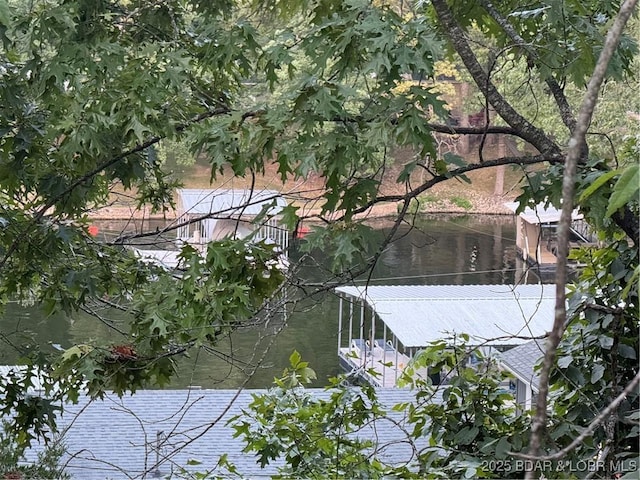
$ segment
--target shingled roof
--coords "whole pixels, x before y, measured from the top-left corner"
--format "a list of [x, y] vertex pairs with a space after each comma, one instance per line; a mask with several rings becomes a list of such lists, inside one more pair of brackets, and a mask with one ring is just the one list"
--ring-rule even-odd
[[530, 386], [534, 393], [537, 393], [539, 389], [539, 377], [534, 367], [537, 363], [544, 355], [544, 344], [545, 340], [533, 340], [513, 348], [501, 354], [500, 359], [501, 363], [519, 379]]
[[[182, 467], [203, 473], [215, 468], [221, 456], [226, 454], [228, 461], [236, 465], [239, 475], [248, 478], [267, 477], [277, 473], [278, 462], [261, 469], [253, 453], [242, 453], [245, 446], [241, 438], [233, 438], [234, 430], [226, 424], [229, 419], [247, 409], [255, 394], [265, 394], [266, 390], [172, 390], [144, 390], [123, 398], [107, 394], [103, 400], [92, 400], [83, 396], [77, 405], [67, 406], [59, 424], [67, 454], [62, 459], [65, 470], [75, 478], [87, 479], [168, 478], [178, 473]], [[401, 428], [405, 421], [402, 414], [390, 411], [392, 406], [404, 402], [415, 401], [415, 392], [405, 389], [379, 389], [376, 394], [392, 420], [382, 418], [358, 434], [376, 440], [382, 439], [387, 446], [378, 454], [390, 463], [402, 463], [411, 459], [412, 449], [401, 441], [407, 437]], [[327, 398], [329, 394], [323, 389], [307, 389], [317, 398]], [[28, 460], [34, 460], [40, 447], [29, 451]], [[189, 466], [189, 460], [198, 460], [199, 465]]]

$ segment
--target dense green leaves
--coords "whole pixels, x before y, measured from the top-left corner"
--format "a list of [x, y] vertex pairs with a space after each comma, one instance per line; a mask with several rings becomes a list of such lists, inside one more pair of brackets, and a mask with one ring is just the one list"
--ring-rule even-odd
[[610, 216], [622, 207], [637, 199], [640, 188], [640, 165], [636, 163], [628, 166], [622, 172], [619, 178], [613, 188], [613, 192], [610, 198], [606, 213], [607, 216]]
[[327, 476], [336, 476], [354, 478], [377, 478], [391, 470], [371, 454], [374, 445], [370, 440], [358, 438], [355, 433], [385, 415], [370, 388], [342, 389], [337, 382], [323, 398], [314, 398], [302, 387], [314, 373], [295, 351], [290, 357], [291, 367], [268, 393], [255, 396], [247, 411], [229, 420], [238, 435], [247, 443], [246, 453], [256, 453], [256, 461], [263, 466], [281, 458], [285, 460], [285, 465], [279, 469], [280, 475], [287, 477], [321, 478]]
[[[475, 25], [496, 42], [498, 47], [516, 55], [526, 57], [529, 50], [534, 49], [537, 72], [542, 80], [552, 76], [559, 82], [567, 81], [579, 86], [584, 86], [593, 71], [605, 35], [619, 9], [621, 2], [586, 2], [579, 0], [564, 1], [550, 0], [531, 4], [524, 6], [518, 1], [505, 1], [492, 4], [526, 43], [522, 45], [514, 41], [496, 20], [481, 6], [483, 2], [467, 1], [453, 3], [458, 21], [465, 25]], [[634, 56], [637, 52], [637, 45], [625, 39], [610, 66], [609, 72], [612, 77], [619, 79], [632, 71]]]
[[[429, 2], [412, 5], [359, 0], [258, 2], [178, 1], [0, 0], [0, 299], [36, 303], [47, 312], [86, 310], [108, 325], [116, 335], [109, 345], [83, 341], [57, 356], [31, 358], [61, 384], [60, 397], [74, 399], [82, 387], [97, 397], [110, 388], [121, 394], [148, 385], [166, 385], [175, 371], [174, 358], [197, 348], [209, 348], [250, 320], [259, 321], [265, 304], [285, 281], [273, 246], [229, 239], [210, 245], [205, 255], [188, 245], [182, 249], [180, 276], [141, 263], [126, 247], [126, 236], [111, 245], [88, 235], [89, 211], [113, 201], [113, 191], [131, 196], [131, 203], [166, 212], [176, 183], [166, 167], [201, 159], [210, 163], [212, 180], [224, 172], [254, 178], [275, 161], [281, 181], [320, 178], [323, 187], [314, 194], [319, 222], [302, 243], [305, 252], [322, 251], [340, 279], [375, 263], [380, 244], [358, 215], [380, 199], [383, 176], [394, 164], [393, 149], [405, 146], [411, 156], [398, 177], [403, 193], [391, 197], [409, 202], [429, 186], [465, 172], [471, 162], [437, 150], [433, 132], [455, 129], [461, 101], [435, 87], [436, 62], [453, 48], [451, 28], [445, 28]], [[628, 312], [637, 308], [638, 252], [628, 245], [637, 242], [638, 188], [637, 139], [623, 141], [638, 106], [629, 99], [638, 50], [633, 38], [624, 37], [607, 71], [608, 80], [592, 128], [611, 137], [606, 143], [591, 137], [577, 177], [580, 208], [605, 245], [575, 255], [584, 269], [570, 302], [573, 314], [554, 374], [554, 399], [549, 435], [554, 449], [576, 435], [637, 370], [637, 318]], [[482, 97], [471, 112], [491, 107], [501, 114], [505, 101], [520, 117], [490, 118], [491, 123], [508, 123], [514, 136], [532, 141], [522, 150], [553, 153], [554, 164], [528, 171], [521, 205], [543, 201], [560, 206], [561, 153], [574, 123], [573, 115], [620, 3], [547, 0], [526, 5], [512, 0], [494, 3], [467, 0], [448, 3], [454, 24], [462, 26], [481, 67], [476, 78], [480, 92], [492, 81], [500, 99]], [[515, 416], [499, 386], [504, 377], [489, 360], [477, 371], [460, 363], [466, 351], [437, 344], [426, 350], [418, 361], [453, 375], [443, 392], [444, 404], [405, 405], [415, 436], [428, 436], [432, 448], [419, 453], [419, 473], [450, 476], [499, 475], [481, 461], [524, 449], [529, 417]], [[362, 451], [371, 444], [350, 440], [340, 444], [338, 434], [361, 425], [380, 413], [372, 392], [333, 390], [325, 400], [316, 403], [302, 391], [288, 388], [313, 376], [307, 364], [294, 354], [291, 369], [269, 396], [254, 402], [259, 431], [253, 434], [245, 423], [239, 431], [265, 464], [282, 455], [290, 463], [283, 475], [378, 476], [395, 471]], [[3, 412], [18, 415], [22, 428], [16, 431], [22, 446], [54, 420], [53, 403], [22, 400], [26, 380], [15, 378], [3, 385]], [[630, 397], [617, 414], [613, 454], [631, 458], [638, 432], [627, 420], [636, 417], [637, 399]], [[572, 455], [577, 460], [596, 457], [612, 435], [600, 430]], [[123, 329], [95, 313], [106, 305], [128, 312], [133, 318]], [[302, 195], [282, 212], [290, 229], [300, 224]], [[416, 385], [418, 401], [433, 395], [432, 385]], [[446, 77], [471, 81], [467, 71]], [[310, 435], [315, 441], [296, 445], [301, 435]], [[418, 165], [430, 175], [416, 180]], [[539, 129], [534, 140], [528, 132], [531, 125]], [[276, 405], [288, 407], [281, 417]], [[508, 156], [509, 163], [527, 163]]]
[[[522, 449], [528, 418], [517, 415], [509, 393], [502, 389], [501, 382], [509, 377], [498, 369], [494, 359], [484, 359], [473, 367], [465, 363], [471, 350], [463, 343], [441, 341], [428, 346], [408, 368], [416, 371], [429, 365], [431, 373], [441, 373], [447, 383], [437, 386], [423, 380], [416, 381], [409, 371], [405, 378], [413, 388], [415, 402], [385, 406], [392, 411], [385, 411], [371, 387], [342, 386], [343, 378], [335, 378], [325, 395], [311, 394], [304, 390], [301, 372], [309, 369], [295, 351], [290, 358], [291, 367], [268, 393], [256, 395], [248, 410], [230, 421], [236, 432], [247, 443], [246, 452], [256, 452], [256, 461], [263, 466], [279, 459], [286, 461], [280, 472], [283, 476], [372, 478], [418, 476], [422, 478], [453, 478], [461, 475], [476, 478], [510, 478], [519, 473], [515, 468], [507, 468], [510, 451]], [[375, 428], [376, 422], [396, 424], [406, 437], [393, 439], [394, 444], [400, 442], [415, 452], [406, 463], [391, 463], [384, 457], [388, 439], [379, 436], [373, 441], [363, 433]]]
[[[571, 320], [560, 346], [560, 358], [552, 379], [555, 414], [550, 433], [559, 443], [580, 431], [591, 419], [594, 413], [605, 407], [627, 384], [638, 371], [637, 359], [640, 351], [637, 310], [638, 300], [638, 285], [633, 275], [638, 263], [638, 252], [625, 242], [619, 242], [606, 249], [585, 250], [575, 254], [575, 259], [584, 264], [584, 270], [569, 299]], [[607, 460], [636, 458], [638, 431], [625, 420], [625, 416], [640, 409], [639, 397], [636, 392], [627, 398], [621, 406], [602, 427], [596, 429], [593, 439], [571, 453], [571, 458], [575, 461], [588, 459], [598, 451], [601, 442], [615, 442], [617, 448], [608, 454]], [[606, 463], [608, 469], [613, 463]]]

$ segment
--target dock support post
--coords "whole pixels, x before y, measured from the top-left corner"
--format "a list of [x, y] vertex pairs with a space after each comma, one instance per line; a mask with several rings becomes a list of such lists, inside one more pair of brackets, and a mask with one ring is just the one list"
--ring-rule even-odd
[[388, 363], [387, 356], [387, 346], [386, 342], [387, 336], [387, 330], [386, 325], [383, 321], [383, 334], [382, 338], [383, 344], [383, 368], [382, 366], [383, 372], [383, 385], [385, 385], [385, 383], [386, 371], [388, 367], [385, 365]]
[[339, 314], [338, 337], [337, 341], [338, 355], [340, 355], [341, 342], [342, 334], [343, 310], [343, 297], [341, 293], [339, 296]]
[[360, 312], [360, 337], [364, 343], [365, 348], [364, 349], [364, 358], [362, 358], [360, 362], [361, 366], [366, 366], [366, 353], [367, 349], [366, 342], [366, 338], [364, 334], [364, 300], [361, 305]]
[[[371, 361], [371, 365], [372, 371], [374, 368], [374, 357], [373, 353], [374, 353], [376, 337], [375, 326], [375, 313], [372, 308], [371, 311], [371, 338], [370, 343]], [[383, 380], [385, 380], [384, 379], [384, 375], [383, 376]], [[383, 381], [383, 386], [385, 382]]]
[[351, 353], [352, 344], [353, 338], [353, 300], [349, 300], [349, 304], [350, 308], [349, 313], [349, 345], [348, 343], [349, 349], [349, 353]]
[[398, 376], [399, 372], [399, 366], [398, 359], [399, 353], [398, 346], [398, 342], [397, 338], [394, 338], [395, 359], [394, 366], [395, 364], [395, 384], [397, 385]]

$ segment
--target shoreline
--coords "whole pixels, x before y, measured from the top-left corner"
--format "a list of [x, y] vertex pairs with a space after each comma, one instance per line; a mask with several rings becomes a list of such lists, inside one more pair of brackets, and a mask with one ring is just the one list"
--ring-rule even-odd
[[[505, 207], [504, 203], [513, 201], [513, 197], [499, 196], [486, 196], [475, 194], [468, 205], [463, 206], [455, 205], [448, 199], [437, 199], [423, 203], [423, 206], [417, 214], [424, 215], [432, 214], [497, 215], [513, 215], [513, 212]], [[152, 213], [150, 208], [136, 209], [130, 206], [112, 204], [96, 210], [87, 215], [91, 220], [172, 220], [176, 219], [176, 212], [172, 209], [162, 212]], [[357, 219], [368, 218], [381, 218], [395, 216], [398, 212], [399, 203], [377, 204], [365, 212], [356, 216]], [[313, 217], [319, 217], [320, 209], [314, 208], [306, 209], [301, 205], [300, 210], [300, 217], [306, 221], [313, 221]], [[414, 215], [413, 211], [407, 215]]]

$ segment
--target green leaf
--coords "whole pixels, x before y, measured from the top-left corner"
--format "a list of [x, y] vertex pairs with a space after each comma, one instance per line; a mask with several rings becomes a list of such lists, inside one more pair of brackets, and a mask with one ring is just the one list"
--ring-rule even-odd
[[479, 431], [478, 427], [466, 427], [460, 430], [455, 436], [455, 441], [461, 445], [468, 445], [472, 443], [478, 435]]
[[559, 368], [564, 369], [565, 369], [571, 364], [573, 360], [573, 356], [564, 356], [559, 358], [558, 359], [557, 364]]
[[145, 140], [145, 136], [148, 130], [138, 119], [136, 116], [132, 116], [126, 128], [126, 133], [133, 132], [136, 140], [141, 143]]
[[301, 356], [297, 350], [294, 350], [291, 355], [290, 354], [289, 360], [291, 367], [296, 368], [299, 364], [301, 360]]
[[461, 180], [465, 182], [466, 184], [470, 185], [472, 182], [470, 178], [464, 174], [458, 174], [453, 178], [455, 178], [460, 181]]
[[640, 164], [636, 163], [626, 167], [622, 174], [614, 186], [613, 192], [609, 200], [609, 203], [606, 212], [606, 216], [609, 217], [620, 208], [628, 203], [632, 200], [637, 198], [640, 187]]
[[168, 328], [169, 326], [167, 320], [161, 315], [159, 311], [154, 311], [149, 317], [151, 321], [149, 325], [149, 330], [153, 335], [160, 336], [166, 336], [168, 332]]
[[636, 467], [632, 469], [632, 471], [625, 473], [622, 477], [618, 477], [622, 480], [635, 480], [638, 478], [637, 463], [635, 463]]
[[0, 0], [0, 24], [6, 27], [10, 26], [11, 22], [11, 10], [6, 0]]
[[434, 162], [434, 166], [437, 174], [440, 175], [448, 175], [449, 173], [448, 169], [447, 164], [444, 160], [440, 159], [436, 159]]
[[590, 382], [593, 384], [597, 383], [603, 376], [605, 371], [605, 369], [603, 365], [597, 364], [593, 366], [591, 374]]
[[582, 202], [587, 199], [597, 190], [611, 179], [620, 173], [620, 170], [614, 170], [605, 173], [601, 175], [586, 188], [582, 193], [579, 198], [579, 202]]
[[403, 183], [408, 182], [412, 173], [415, 169], [418, 163], [417, 161], [412, 161], [405, 164], [396, 181], [399, 183]]
[[621, 343], [618, 346], [618, 355], [624, 358], [632, 359], [636, 359], [638, 357], [634, 348], [628, 345]]
[[512, 446], [507, 437], [502, 437], [498, 442], [496, 446], [495, 453], [495, 457], [499, 459], [502, 458], [506, 458], [508, 452], [511, 450]]
[[477, 475], [477, 466], [471, 466], [466, 468], [464, 475], [465, 478], [470, 478], [468, 479], [475, 478]]
[[300, 207], [289, 205], [282, 208], [280, 212], [281, 219], [282, 223], [286, 226], [287, 229], [292, 230], [298, 225], [299, 217], [297, 212]]
[[603, 349], [611, 349], [611, 346], [612, 348], [614, 342], [613, 338], [605, 335], [603, 335], [598, 338], [599, 343]]
[[462, 157], [451, 152], [447, 152], [443, 155], [443, 159], [449, 164], [454, 165], [459, 168], [467, 166], [468, 163]]
[[304, 367], [299, 373], [299, 374], [303, 383], [308, 383], [317, 378], [317, 375], [314, 370], [308, 367]]
[[62, 353], [61, 357], [63, 361], [67, 361], [72, 360], [76, 358], [79, 358], [91, 352], [94, 348], [89, 345], [76, 345], [69, 348]]

